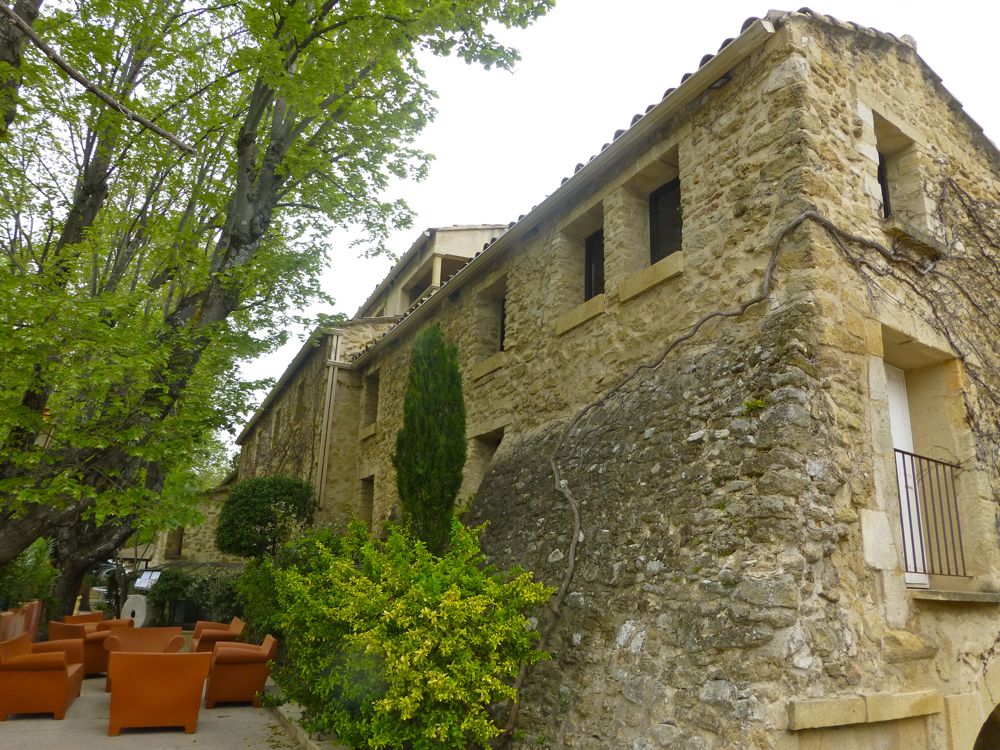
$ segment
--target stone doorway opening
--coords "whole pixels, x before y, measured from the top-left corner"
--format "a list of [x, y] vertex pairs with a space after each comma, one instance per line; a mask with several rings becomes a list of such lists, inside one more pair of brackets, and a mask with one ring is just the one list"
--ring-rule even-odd
[[1000, 706], [997, 706], [983, 725], [980, 731], [972, 750], [997, 750], [1000, 746]]

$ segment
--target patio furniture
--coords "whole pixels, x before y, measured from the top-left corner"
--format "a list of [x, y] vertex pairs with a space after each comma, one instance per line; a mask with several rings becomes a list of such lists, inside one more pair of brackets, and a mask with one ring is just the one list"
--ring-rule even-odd
[[182, 726], [186, 733], [195, 733], [201, 702], [202, 690], [211, 665], [211, 653], [135, 653], [116, 651], [110, 654], [109, 675], [114, 677], [110, 701], [109, 736], [117, 736], [122, 728], [139, 727], [165, 727]]
[[13, 611], [0, 612], [0, 641], [9, 640], [17, 635], [13, 632], [15, 627], [15, 617], [16, 613]]
[[106, 691], [112, 691], [112, 676], [110, 655], [117, 652], [130, 653], [173, 653], [181, 651], [184, 646], [184, 637], [180, 626], [138, 628], [124, 629], [115, 629], [104, 640], [103, 645], [108, 655], [108, 666], [106, 682]]
[[213, 708], [217, 702], [251, 702], [256, 707], [260, 706], [260, 695], [263, 691], [269, 672], [269, 661], [273, 659], [277, 648], [277, 642], [271, 635], [267, 635], [261, 645], [242, 643], [217, 643], [212, 656], [212, 665], [206, 686], [205, 699], [205, 708]]
[[83, 660], [82, 645], [79, 640], [55, 641], [33, 644], [28, 633], [24, 632], [16, 638], [0, 643], [0, 721], [5, 721], [10, 714], [31, 713], [52, 713], [56, 720], [63, 720], [67, 708], [80, 693], [83, 674]]
[[95, 624], [101, 622], [104, 618], [104, 613], [101, 611], [95, 611], [73, 615], [67, 615], [63, 617], [63, 622], [69, 624]]
[[210, 621], [197, 621], [194, 629], [190, 651], [195, 652], [212, 652], [216, 643], [234, 641], [242, 634], [245, 624], [240, 618], [234, 617], [229, 624]]
[[30, 640], [34, 641], [37, 636], [44, 610], [41, 600], [36, 599], [26, 603], [22, 608], [25, 613], [25, 622], [24, 627], [29, 636]]
[[104, 647], [104, 641], [112, 633], [120, 629], [131, 628], [132, 624], [131, 620], [108, 620], [98, 623], [79, 623], [69, 624], [64, 622], [50, 621], [48, 627], [48, 634], [50, 639], [80, 639], [83, 643], [83, 662], [85, 675], [103, 674], [107, 672], [107, 652]]

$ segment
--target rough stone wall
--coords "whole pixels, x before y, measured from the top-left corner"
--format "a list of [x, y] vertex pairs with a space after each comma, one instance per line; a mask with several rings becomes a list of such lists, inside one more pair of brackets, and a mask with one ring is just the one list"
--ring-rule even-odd
[[[969, 578], [930, 577], [931, 590], [1000, 591], [997, 526], [1000, 477], [981, 436], [990, 432], [1000, 419], [995, 407], [972, 413], [967, 404], [979, 403], [976, 384], [957, 357], [959, 351], [996, 383], [996, 363], [983, 362], [966, 342], [989, 323], [973, 305], [988, 298], [991, 281], [962, 275], [957, 265], [976, 240], [958, 226], [968, 220], [947, 207], [943, 192], [949, 178], [976, 197], [1000, 205], [1000, 159], [935, 77], [920, 65], [912, 49], [837, 29], [825, 29], [821, 36], [805, 24], [795, 38], [810, 35], [814, 43], [800, 45], [800, 64], [809, 70], [806, 120], [822, 126], [811, 128], [804, 188], [809, 200], [838, 226], [871, 239], [905, 257], [922, 259], [912, 242], [889, 231], [879, 212], [881, 196], [872, 194], [878, 159], [870, 147], [880, 118], [906, 134], [910, 175], [895, 175], [908, 191], [917, 185], [922, 195], [898, 201], [908, 234], [936, 236], [952, 255], [938, 259], [930, 274], [900, 272], [863, 281], [859, 269], [824, 231], [815, 232], [816, 287], [813, 297], [821, 323], [816, 359], [843, 443], [838, 453], [848, 457], [851, 521], [835, 562], [852, 595], [849, 601], [859, 646], [875, 649], [875, 659], [860, 664], [863, 677], [858, 689], [899, 690], [937, 689], [945, 693], [948, 708], [927, 718], [928, 747], [972, 748], [971, 738], [1000, 699], [1000, 692], [985, 687], [998, 630], [995, 604], [971, 604], [956, 597], [939, 602], [916, 598], [902, 579], [899, 506], [886, 400], [884, 362], [906, 369], [916, 452], [958, 463], [959, 506]], [[952, 299], [941, 299], [935, 276], [962, 279], [963, 291]], [[873, 251], [854, 249], [859, 256], [873, 261]]]
[[[995, 604], [916, 600], [903, 582], [883, 363], [892, 359], [892, 332], [911, 337], [935, 357], [954, 357], [947, 333], [932, 325], [918, 289], [885, 276], [874, 290], [818, 220], [809, 219], [783, 239], [769, 299], [741, 316], [717, 320], [576, 424], [557, 457], [569, 487], [580, 502], [581, 540], [572, 584], [549, 645], [554, 658], [536, 668], [525, 693], [521, 746], [595, 748], [966, 748], [959, 740], [984, 721], [1000, 697], [1000, 671], [986, 669], [997, 629]], [[889, 246], [894, 242], [880, 216], [875, 166], [881, 117], [914, 142], [895, 174], [907, 188], [949, 172], [988, 198], [1000, 195], [992, 153], [905, 46], [796, 16], [733, 71], [726, 85], [705, 93], [511, 252], [435, 303], [431, 317], [460, 348], [470, 437], [504, 433], [469, 518], [491, 523], [485, 542], [495, 562], [525, 566], [557, 586], [566, 570], [573, 528], [569, 508], [553, 487], [548, 459], [572, 416], [712, 310], [732, 311], [756, 293], [780, 232], [813, 207], [834, 226]], [[393, 517], [396, 495], [391, 463], [412, 339], [420, 326], [416, 326], [340, 375], [327, 494], [338, 498], [328, 512], [334, 522], [360, 510], [361, 479], [374, 477], [374, 526]], [[952, 448], [962, 461], [963, 502], [977, 566], [965, 587], [973, 592], [997, 589], [996, 469], [977, 460], [971, 425], [963, 422], [961, 376], [940, 383]], [[648, 268], [648, 192], [680, 173], [684, 254]], [[583, 303], [582, 237], [604, 226], [607, 290]], [[790, 706], [810, 698], [834, 699], [827, 721], [792, 725]], [[361, 425], [363, 382], [376, 372], [380, 385], [375, 425]], [[499, 291], [506, 291], [505, 352], [494, 352], [491, 313]], [[926, 211], [909, 214], [930, 234], [942, 229]], [[255, 451], [272, 451], [266, 415]], [[912, 691], [937, 691], [925, 711]]]
[[[769, 131], [772, 113], [759, 105], [769, 78], [771, 69], [790, 53], [777, 42], [752, 55], [753, 64], [737, 68], [729, 85], [705, 95], [696, 107], [652, 136], [637, 160], [630, 160], [533, 237], [436, 307], [433, 319], [459, 348], [465, 388], [469, 437], [502, 427], [509, 431], [529, 431], [563, 417], [610, 386], [621, 375], [721, 302], [749, 297], [757, 287], [770, 252], [768, 228], [801, 208], [794, 195], [796, 164], [802, 164], [791, 143], [758, 134]], [[648, 258], [648, 216], [635, 211], [634, 202], [607, 197], [618, 191], [635, 191], [636, 168], [654, 167], [666, 151], [679, 152], [684, 220], [684, 272], [627, 300], [620, 299], [618, 285], [628, 274], [611, 274], [598, 313], [577, 327], [557, 335], [557, 321], [582, 303], [582, 232], [603, 216], [607, 267], [615, 267], [615, 251]], [[364, 363], [364, 375], [379, 371], [380, 389], [377, 433], [362, 440], [359, 464], [374, 470], [376, 478], [376, 520], [389, 519], [396, 503], [395, 482], [390, 458], [399, 426], [412, 335], [403, 337]], [[506, 283], [507, 335], [502, 367], [475, 378], [475, 369], [486, 356], [475, 326], [468, 325], [502, 279]], [[760, 135], [751, 159], [743, 155], [747, 131]], [[774, 174], [767, 179], [748, 179], [766, 167]]]
[[[580, 555], [566, 607], [551, 644], [554, 660], [537, 668], [526, 696], [525, 747], [708, 747], [969, 748], [1000, 695], [990, 667], [997, 634], [995, 602], [961, 598], [960, 590], [997, 591], [997, 471], [976, 447], [975, 432], [996, 423], [996, 410], [984, 412], [984, 425], [970, 425], [962, 397], [976, 391], [954, 358], [960, 330], [985, 323], [971, 315], [942, 319], [921, 293], [921, 285], [885, 278], [872, 287], [818, 221], [797, 231], [810, 242], [782, 259], [777, 278], [785, 297], [748, 342], [730, 328], [712, 350], [670, 358], [637, 392], [590, 413], [565, 446], [563, 466], [583, 516]], [[928, 201], [948, 175], [982, 198], [997, 201], [995, 155], [907, 51], [870, 37], [796, 20], [784, 31], [794, 50], [770, 69], [764, 106], [771, 128], [750, 128], [733, 155], [737, 170], [759, 176], [728, 191], [736, 218], [768, 208], [762, 194], [797, 195], [842, 229], [906, 253], [880, 218], [870, 146], [871, 108], [915, 136]], [[888, 427], [883, 360], [912, 358], [911, 388], [936, 375], [903, 344], [890, 353], [892, 331], [912, 337], [923, 357], [943, 357], [933, 413], [931, 441], [960, 463], [961, 506], [971, 579], [931, 578], [931, 587], [959, 591], [938, 601], [914, 598], [903, 582], [895, 476]], [[495, 560], [535, 568], [554, 584], [561, 582], [572, 526], [545, 462], [562, 427], [552, 426], [521, 442], [504, 443], [481, 489], [472, 520], [492, 522], [488, 542]], [[833, 698], [820, 729], [789, 732], [789, 704], [807, 698]], [[722, 117], [695, 125], [691, 141], [715, 138], [733, 123]], [[740, 392], [765, 406], [756, 416], [740, 413]], [[703, 231], [740, 235], [738, 221]], [[685, 209], [685, 254], [692, 231]], [[735, 263], [731, 248], [718, 262]], [[930, 218], [927, 233], [943, 229]], [[686, 150], [681, 142], [682, 185]]]
[[[551, 645], [555, 659], [537, 669], [526, 694], [524, 746], [542, 747], [846, 747], [955, 747], [957, 705], [980, 723], [994, 706], [982, 685], [996, 629], [994, 605], [916, 601], [904, 587], [896, 529], [899, 525], [884, 394], [882, 326], [910, 334], [947, 357], [948, 337], [926, 321], [927, 307], [913, 289], [888, 279], [876, 296], [820, 224], [809, 220], [785, 239], [771, 299], [747, 317], [711, 325], [667, 361], [638, 392], [592, 412], [568, 445], [565, 469], [583, 516], [581, 555], [566, 608]], [[571, 526], [545, 460], [567, 418], [711, 309], [731, 309], [755, 292], [778, 231], [813, 206], [836, 226], [892, 246], [872, 187], [874, 112], [915, 137], [921, 182], [946, 169], [987, 197], [997, 195], [997, 178], [981, 140], [907, 49], [879, 38], [796, 18], [734, 73], [729, 85], [706, 96], [647, 143], [649, 160], [640, 155], [567, 208], [565, 214], [435, 310], [434, 318], [463, 349], [471, 437], [503, 426], [505, 434], [470, 519], [492, 521], [487, 543], [497, 562], [524, 565], [556, 584], [566, 566]], [[682, 272], [633, 296], [625, 296], [647, 242], [642, 179], [651, 161], [677, 155], [685, 222]], [[389, 457], [400, 411], [410, 339], [405, 337], [365, 366], [380, 373], [379, 431], [362, 445], [363, 464], [376, 474], [376, 516], [388, 519], [395, 499]], [[987, 555], [969, 584], [976, 590], [996, 590], [996, 472], [971, 460], [962, 469], [970, 543]], [[464, 325], [500, 278], [507, 288], [507, 346], [500, 366], [482, 373], [482, 355]], [[605, 230], [607, 286], [604, 297], [581, 305], [581, 240], [596, 224]], [[862, 695], [897, 696], [924, 690], [947, 692], [947, 711], [869, 713]], [[824, 728], [789, 732], [789, 703], [830, 696], [843, 699]], [[844, 713], [861, 701], [860, 720]]]
[[323, 395], [325, 391], [325, 362], [329, 355], [329, 343], [326, 336], [319, 339], [293, 375], [271, 402], [267, 410], [244, 440], [239, 468], [240, 480], [260, 476], [288, 475], [316, 484], [318, 471], [319, 430], [323, 412]]
[[[551, 647], [554, 659], [539, 666], [529, 681], [522, 723], [525, 747], [675, 747], [764, 748], [782, 733], [786, 698], [818, 680], [843, 689], [859, 680], [854, 661], [864, 660], [839, 601], [843, 596], [832, 557], [843, 534], [843, 469], [828, 459], [840, 440], [833, 432], [815, 368], [816, 326], [814, 306], [804, 301], [707, 336], [705, 342], [662, 365], [639, 385], [590, 412], [572, 431], [559, 455], [563, 475], [579, 502], [581, 522], [577, 568]], [[491, 559], [503, 565], [527, 564], [551, 585], [561, 584], [573, 531], [571, 512], [554, 490], [548, 459], [566, 425], [559, 423], [517, 444], [502, 445], [468, 520], [490, 524], [486, 542]]]

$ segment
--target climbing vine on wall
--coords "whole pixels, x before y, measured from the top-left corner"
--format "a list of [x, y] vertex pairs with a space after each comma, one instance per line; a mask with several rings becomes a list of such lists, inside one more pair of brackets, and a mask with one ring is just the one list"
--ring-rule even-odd
[[[780, 228], [771, 243], [770, 252], [757, 292], [737, 306], [709, 311], [684, 332], [666, 344], [657, 357], [636, 367], [596, 399], [582, 408], [563, 427], [549, 456], [555, 491], [563, 498], [570, 512], [571, 526], [566, 567], [557, 593], [550, 603], [550, 616], [543, 622], [539, 647], [545, 649], [559, 624], [561, 611], [575, 574], [581, 531], [580, 505], [564, 468], [572, 463], [587, 416], [600, 407], [614, 413], [643, 387], [678, 347], [696, 337], [709, 322], [742, 317], [754, 307], [772, 298], [775, 272], [787, 239], [803, 225], [815, 225], [828, 237], [865, 283], [871, 305], [877, 309], [881, 299], [907, 297], [909, 310], [930, 325], [946, 339], [963, 366], [969, 386], [963, 390], [968, 420], [976, 441], [976, 456], [963, 457], [992, 468], [995, 482], [1000, 464], [1000, 289], [1000, 202], [976, 198], [953, 177], [947, 176], [929, 185], [935, 200], [935, 231], [929, 248], [904, 237], [888, 244], [847, 231], [813, 207], [806, 208]], [[519, 704], [511, 705], [501, 744], [509, 740], [517, 723]], [[525, 666], [518, 677], [516, 688], [521, 688], [529, 673]], [[895, 293], [902, 287], [910, 293], [903, 296]]]

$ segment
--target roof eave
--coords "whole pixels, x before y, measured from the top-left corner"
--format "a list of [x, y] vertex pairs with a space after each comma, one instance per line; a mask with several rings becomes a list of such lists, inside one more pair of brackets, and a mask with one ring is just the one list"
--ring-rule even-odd
[[305, 359], [313, 350], [321, 346], [321, 340], [328, 335], [342, 333], [342, 329], [336, 328], [319, 327], [311, 334], [257, 409], [235, 440], [235, 444], [242, 446], [244, 440], [263, 416]]

